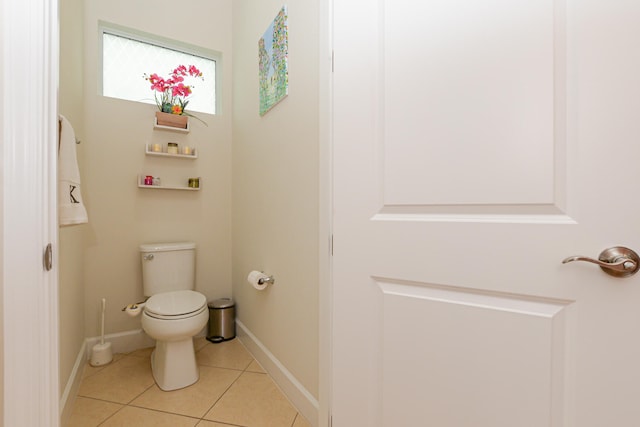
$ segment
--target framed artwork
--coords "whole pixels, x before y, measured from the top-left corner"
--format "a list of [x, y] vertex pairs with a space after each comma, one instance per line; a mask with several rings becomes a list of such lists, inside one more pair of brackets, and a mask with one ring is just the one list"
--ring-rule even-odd
[[288, 95], [288, 21], [287, 6], [284, 5], [258, 42], [259, 54], [259, 113], [262, 116]]

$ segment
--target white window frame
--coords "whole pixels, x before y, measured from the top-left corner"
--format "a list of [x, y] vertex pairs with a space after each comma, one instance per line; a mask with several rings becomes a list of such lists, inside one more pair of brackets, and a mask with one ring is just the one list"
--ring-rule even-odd
[[98, 40], [99, 46], [98, 65], [99, 69], [98, 76], [98, 89], [99, 95], [103, 96], [103, 38], [104, 33], [127, 38], [144, 43], [153, 45], [212, 60], [215, 62], [215, 111], [213, 115], [219, 115], [222, 111], [222, 53], [213, 50], [148, 33], [103, 21], [98, 21], [98, 27], [99, 35]]

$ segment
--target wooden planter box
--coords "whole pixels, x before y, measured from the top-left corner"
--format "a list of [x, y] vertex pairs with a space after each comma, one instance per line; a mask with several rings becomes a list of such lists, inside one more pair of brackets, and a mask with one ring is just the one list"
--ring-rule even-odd
[[184, 115], [179, 115], [161, 112], [157, 110], [156, 115], [157, 124], [161, 126], [166, 126], [178, 128], [183, 129], [187, 129], [188, 120], [188, 116]]

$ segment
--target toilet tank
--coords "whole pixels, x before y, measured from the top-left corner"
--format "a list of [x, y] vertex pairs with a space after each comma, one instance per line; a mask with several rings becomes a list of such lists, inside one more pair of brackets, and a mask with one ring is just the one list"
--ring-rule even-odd
[[158, 293], [181, 290], [193, 290], [195, 286], [195, 243], [190, 242], [145, 244], [140, 246], [142, 269], [143, 291], [145, 296], [151, 296]]

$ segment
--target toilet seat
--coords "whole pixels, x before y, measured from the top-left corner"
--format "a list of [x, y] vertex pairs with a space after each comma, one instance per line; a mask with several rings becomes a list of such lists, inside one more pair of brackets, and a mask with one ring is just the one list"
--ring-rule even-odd
[[154, 318], [168, 320], [174, 320], [187, 318], [195, 316], [207, 310], [207, 304], [206, 297], [198, 292], [190, 290], [181, 290], [161, 293], [151, 296], [146, 302], [144, 312], [147, 315]]

